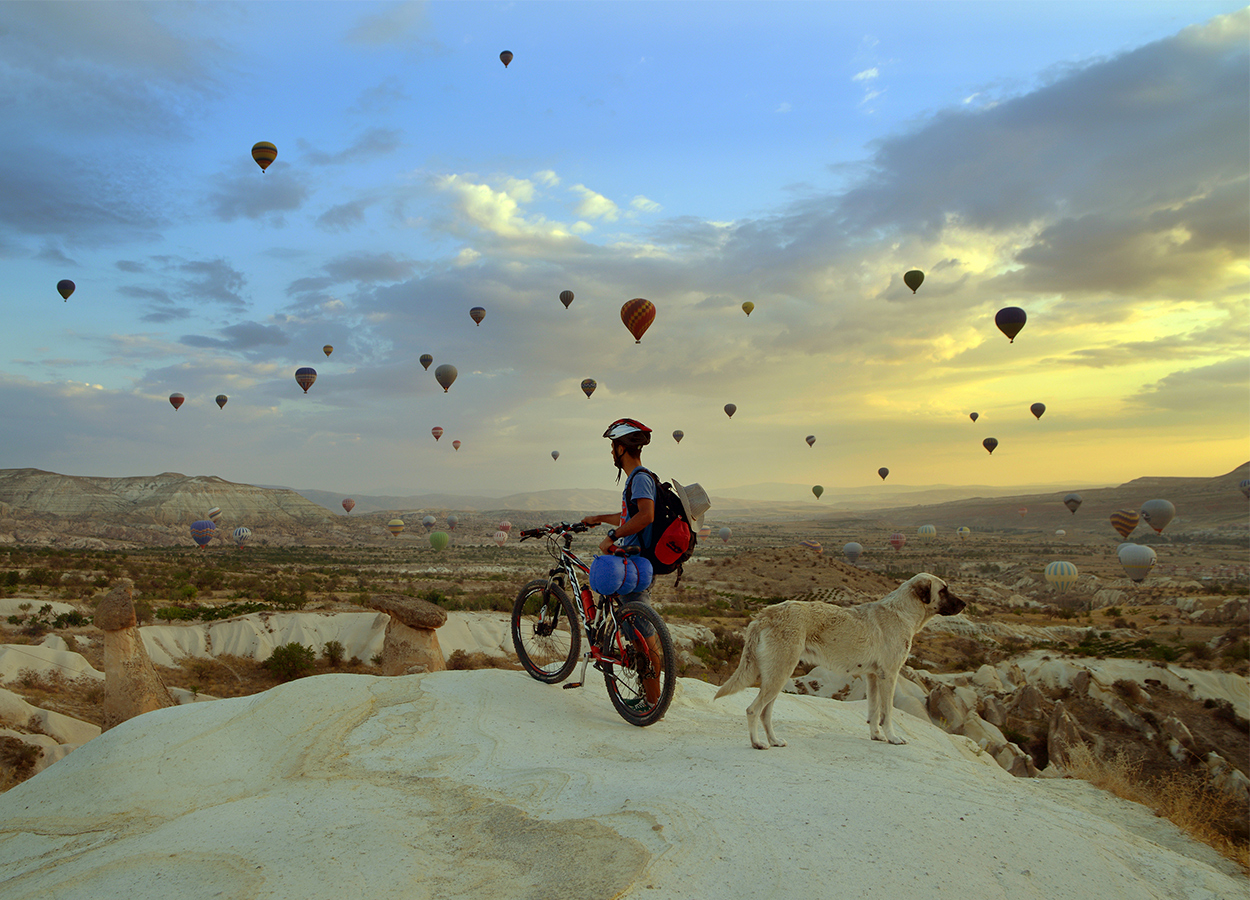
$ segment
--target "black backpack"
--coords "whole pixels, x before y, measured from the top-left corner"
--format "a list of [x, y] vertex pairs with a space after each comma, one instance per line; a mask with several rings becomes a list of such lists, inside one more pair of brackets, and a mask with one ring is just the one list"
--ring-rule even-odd
[[[651, 563], [656, 576], [678, 572], [679, 583], [683, 563], [691, 557], [697, 543], [697, 535], [687, 517], [685, 509], [679, 497], [669, 483], [660, 481], [650, 470], [642, 469], [656, 484], [655, 515], [650, 527], [650, 541], [641, 540], [641, 555]], [[634, 474], [627, 482], [625, 495], [627, 507], [632, 501], [632, 481]]]

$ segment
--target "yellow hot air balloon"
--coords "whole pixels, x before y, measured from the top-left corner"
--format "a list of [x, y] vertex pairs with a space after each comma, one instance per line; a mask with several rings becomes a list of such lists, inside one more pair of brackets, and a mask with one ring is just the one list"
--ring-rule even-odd
[[256, 142], [252, 149], [252, 154], [253, 158], [263, 171], [276, 159], [277, 150], [275, 145], [266, 141]]
[[742, 304], [742, 308], [744, 312], [748, 317], [755, 308], [755, 304], [751, 301], [747, 301]]
[[326, 344], [322, 348], [325, 355], [328, 357], [331, 355], [334, 349], [332, 345]]

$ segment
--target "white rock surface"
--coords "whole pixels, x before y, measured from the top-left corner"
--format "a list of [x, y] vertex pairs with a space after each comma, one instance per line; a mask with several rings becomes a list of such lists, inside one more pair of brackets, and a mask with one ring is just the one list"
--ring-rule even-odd
[[394, 678], [336, 674], [298, 680], [260, 695], [164, 709], [131, 719], [0, 797], [0, 882], [5, 900], [166, 899], [176, 896], [386, 900], [530, 898], [808, 898], [869, 896], [885, 900], [1005, 897], [1020, 900], [1099, 896], [1099, 900], [1242, 898], [1246, 881], [1234, 867], [1141, 807], [1115, 800], [1081, 783], [1012, 778], [970, 742], [906, 716], [895, 718], [907, 746], [869, 741], [863, 704], [782, 695], [775, 714], [791, 745], [763, 752], [749, 748], [743, 711], [751, 696], [712, 703], [715, 686], [685, 679], [665, 721], [642, 730], [621, 721], [596, 683], [567, 693], [514, 672], [478, 669]]

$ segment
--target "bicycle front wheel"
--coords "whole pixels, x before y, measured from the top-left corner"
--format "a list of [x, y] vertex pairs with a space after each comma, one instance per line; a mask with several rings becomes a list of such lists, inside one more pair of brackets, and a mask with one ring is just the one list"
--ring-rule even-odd
[[521, 664], [532, 677], [545, 683], [554, 684], [564, 680], [572, 671], [580, 655], [581, 639], [580, 625], [575, 608], [565, 592], [559, 585], [550, 583], [545, 579], [537, 579], [524, 586], [515, 601], [511, 619], [511, 630], [514, 647]]
[[616, 613], [619, 629], [609, 654], [613, 661], [602, 664], [607, 691], [615, 709], [627, 722], [643, 728], [662, 719], [671, 703], [676, 684], [676, 655], [671, 635], [659, 614], [647, 603], [633, 602], [621, 605]]

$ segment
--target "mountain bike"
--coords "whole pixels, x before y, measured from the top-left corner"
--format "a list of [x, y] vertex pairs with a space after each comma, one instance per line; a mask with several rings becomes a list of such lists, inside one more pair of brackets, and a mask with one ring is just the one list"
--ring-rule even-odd
[[[618, 594], [596, 596], [579, 581], [579, 574], [589, 576], [589, 565], [570, 550], [573, 536], [590, 530], [591, 525], [564, 522], [521, 531], [520, 541], [544, 537], [556, 564], [546, 576], [527, 583], [517, 596], [510, 619], [514, 647], [523, 667], [534, 678], [550, 685], [564, 681], [573, 671], [580, 657], [582, 666], [578, 681], [563, 684], [564, 690], [583, 686], [588, 664], [602, 672], [611, 704], [628, 723], [645, 727], [662, 719], [670, 705], [676, 684], [676, 656], [671, 635], [659, 614], [645, 602], [622, 602]], [[587, 650], [582, 650], [584, 636]]]

